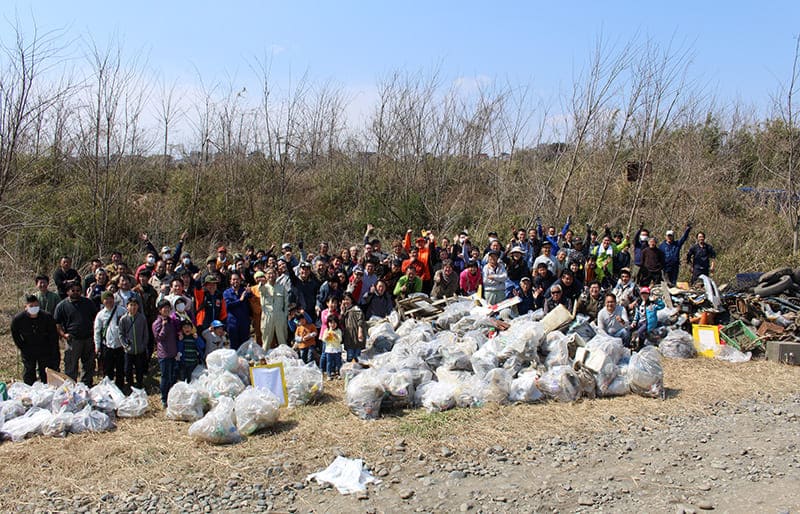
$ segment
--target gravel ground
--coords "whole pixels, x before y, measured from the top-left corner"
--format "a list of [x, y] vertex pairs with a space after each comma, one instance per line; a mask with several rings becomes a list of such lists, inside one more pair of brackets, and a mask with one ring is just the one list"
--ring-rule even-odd
[[[391, 439], [381, 450], [346, 457], [362, 458], [381, 484], [369, 485], [365, 493], [343, 496], [329, 486], [305, 481], [305, 476], [319, 467], [310, 468], [301, 456], [279, 452], [263, 456], [263, 473], [231, 474], [226, 481], [171, 478], [133, 480], [127, 492], [102, 495], [64, 495], [55, 487], [31, 488], [29, 496], [15, 505], [0, 505], [0, 510], [84, 512], [262, 512], [484, 512], [662, 512], [685, 513], [713, 510], [720, 512], [793, 512], [800, 506], [800, 451], [800, 393], [783, 398], [765, 396], [734, 402], [719, 401], [704, 412], [676, 417], [649, 416], [634, 420], [605, 419], [614, 429], [591, 433], [562, 433], [539, 437], [514, 432], [492, 446], [455, 450], [436, 442], [429, 446], [409, 444], [404, 438]], [[328, 463], [342, 450], [331, 449]]]

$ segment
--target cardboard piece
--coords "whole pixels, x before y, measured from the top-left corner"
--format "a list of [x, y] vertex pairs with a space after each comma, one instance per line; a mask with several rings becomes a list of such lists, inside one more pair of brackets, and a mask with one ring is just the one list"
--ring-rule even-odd
[[547, 314], [541, 321], [543, 325], [545, 335], [564, 326], [573, 320], [572, 315], [563, 305], [559, 305]]
[[251, 382], [254, 387], [269, 390], [277, 397], [283, 407], [288, 406], [288, 394], [285, 377], [283, 363], [279, 362], [254, 366], [250, 367], [250, 374]]

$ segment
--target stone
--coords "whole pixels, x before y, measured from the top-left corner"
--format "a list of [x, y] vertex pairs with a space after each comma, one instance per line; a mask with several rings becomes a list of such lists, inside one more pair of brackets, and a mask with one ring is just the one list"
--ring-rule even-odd
[[414, 490], [410, 489], [403, 489], [399, 491], [399, 494], [400, 498], [406, 500], [406, 499], [410, 499], [415, 494]]
[[585, 496], [580, 496], [578, 500], [578, 504], [582, 506], [591, 506], [595, 504], [594, 500], [589, 497]]
[[457, 470], [450, 472], [449, 477], [451, 479], [463, 479], [467, 476], [466, 475], [463, 471]]

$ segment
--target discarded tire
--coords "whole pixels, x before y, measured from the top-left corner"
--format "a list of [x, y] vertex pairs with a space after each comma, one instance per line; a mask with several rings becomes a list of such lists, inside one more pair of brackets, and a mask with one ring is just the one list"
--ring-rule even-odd
[[785, 276], [793, 274], [793, 270], [787, 266], [783, 268], [778, 268], [768, 272], [762, 274], [759, 278], [759, 283], [767, 285], [777, 284], [780, 279]]
[[793, 281], [797, 284], [800, 284], [800, 268], [796, 268], [792, 274]]
[[780, 277], [776, 283], [767, 285], [761, 284], [754, 288], [754, 293], [762, 297], [778, 295], [788, 288], [793, 282], [791, 275], [785, 275]]

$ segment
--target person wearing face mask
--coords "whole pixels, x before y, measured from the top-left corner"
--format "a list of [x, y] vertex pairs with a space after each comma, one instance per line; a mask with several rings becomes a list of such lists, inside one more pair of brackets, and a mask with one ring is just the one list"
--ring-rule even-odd
[[36, 381], [38, 368], [38, 378], [42, 383], [47, 381], [45, 367], [58, 371], [60, 364], [60, 356], [57, 331], [54, 319], [50, 314], [40, 308], [38, 298], [34, 295], [28, 295], [25, 300], [25, 309], [14, 317], [10, 327], [13, 340], [21, 353], [24, 367], [23, 380], [26, 384], [31, 385]]
[[184, 231], [181, 235], [179, 241], [175, 247], [174, 253], [169, 246], [162, 246], [160, 254], [157, 250], [155, 245], [151, 242], [147, 233], [140, 234], [140, 238], [144, 244], [146, 252], [153, 255], [156, 260], [167, 260], [175, 256], [181, 255], [184, 242], [188, 235], [188, 231]]
[[154, 252], [148, 252], [145, 258], [145, 262], [137, 267], [134, 274], [134, 280], [138, 282], [139, 276], [142, 271], [146, 269], [151, 272], [151, 277], [155, 270], [157, 259], [157, 254]]
[[180, 260], [177, 264], [175, 268], [175, 275], [178, 276], [183, 273], [184, 270], [187, 270], [193, 275], [200, 271], [198, 267], [194, 263], [189, 252], [184, 251], [180, 256]]

